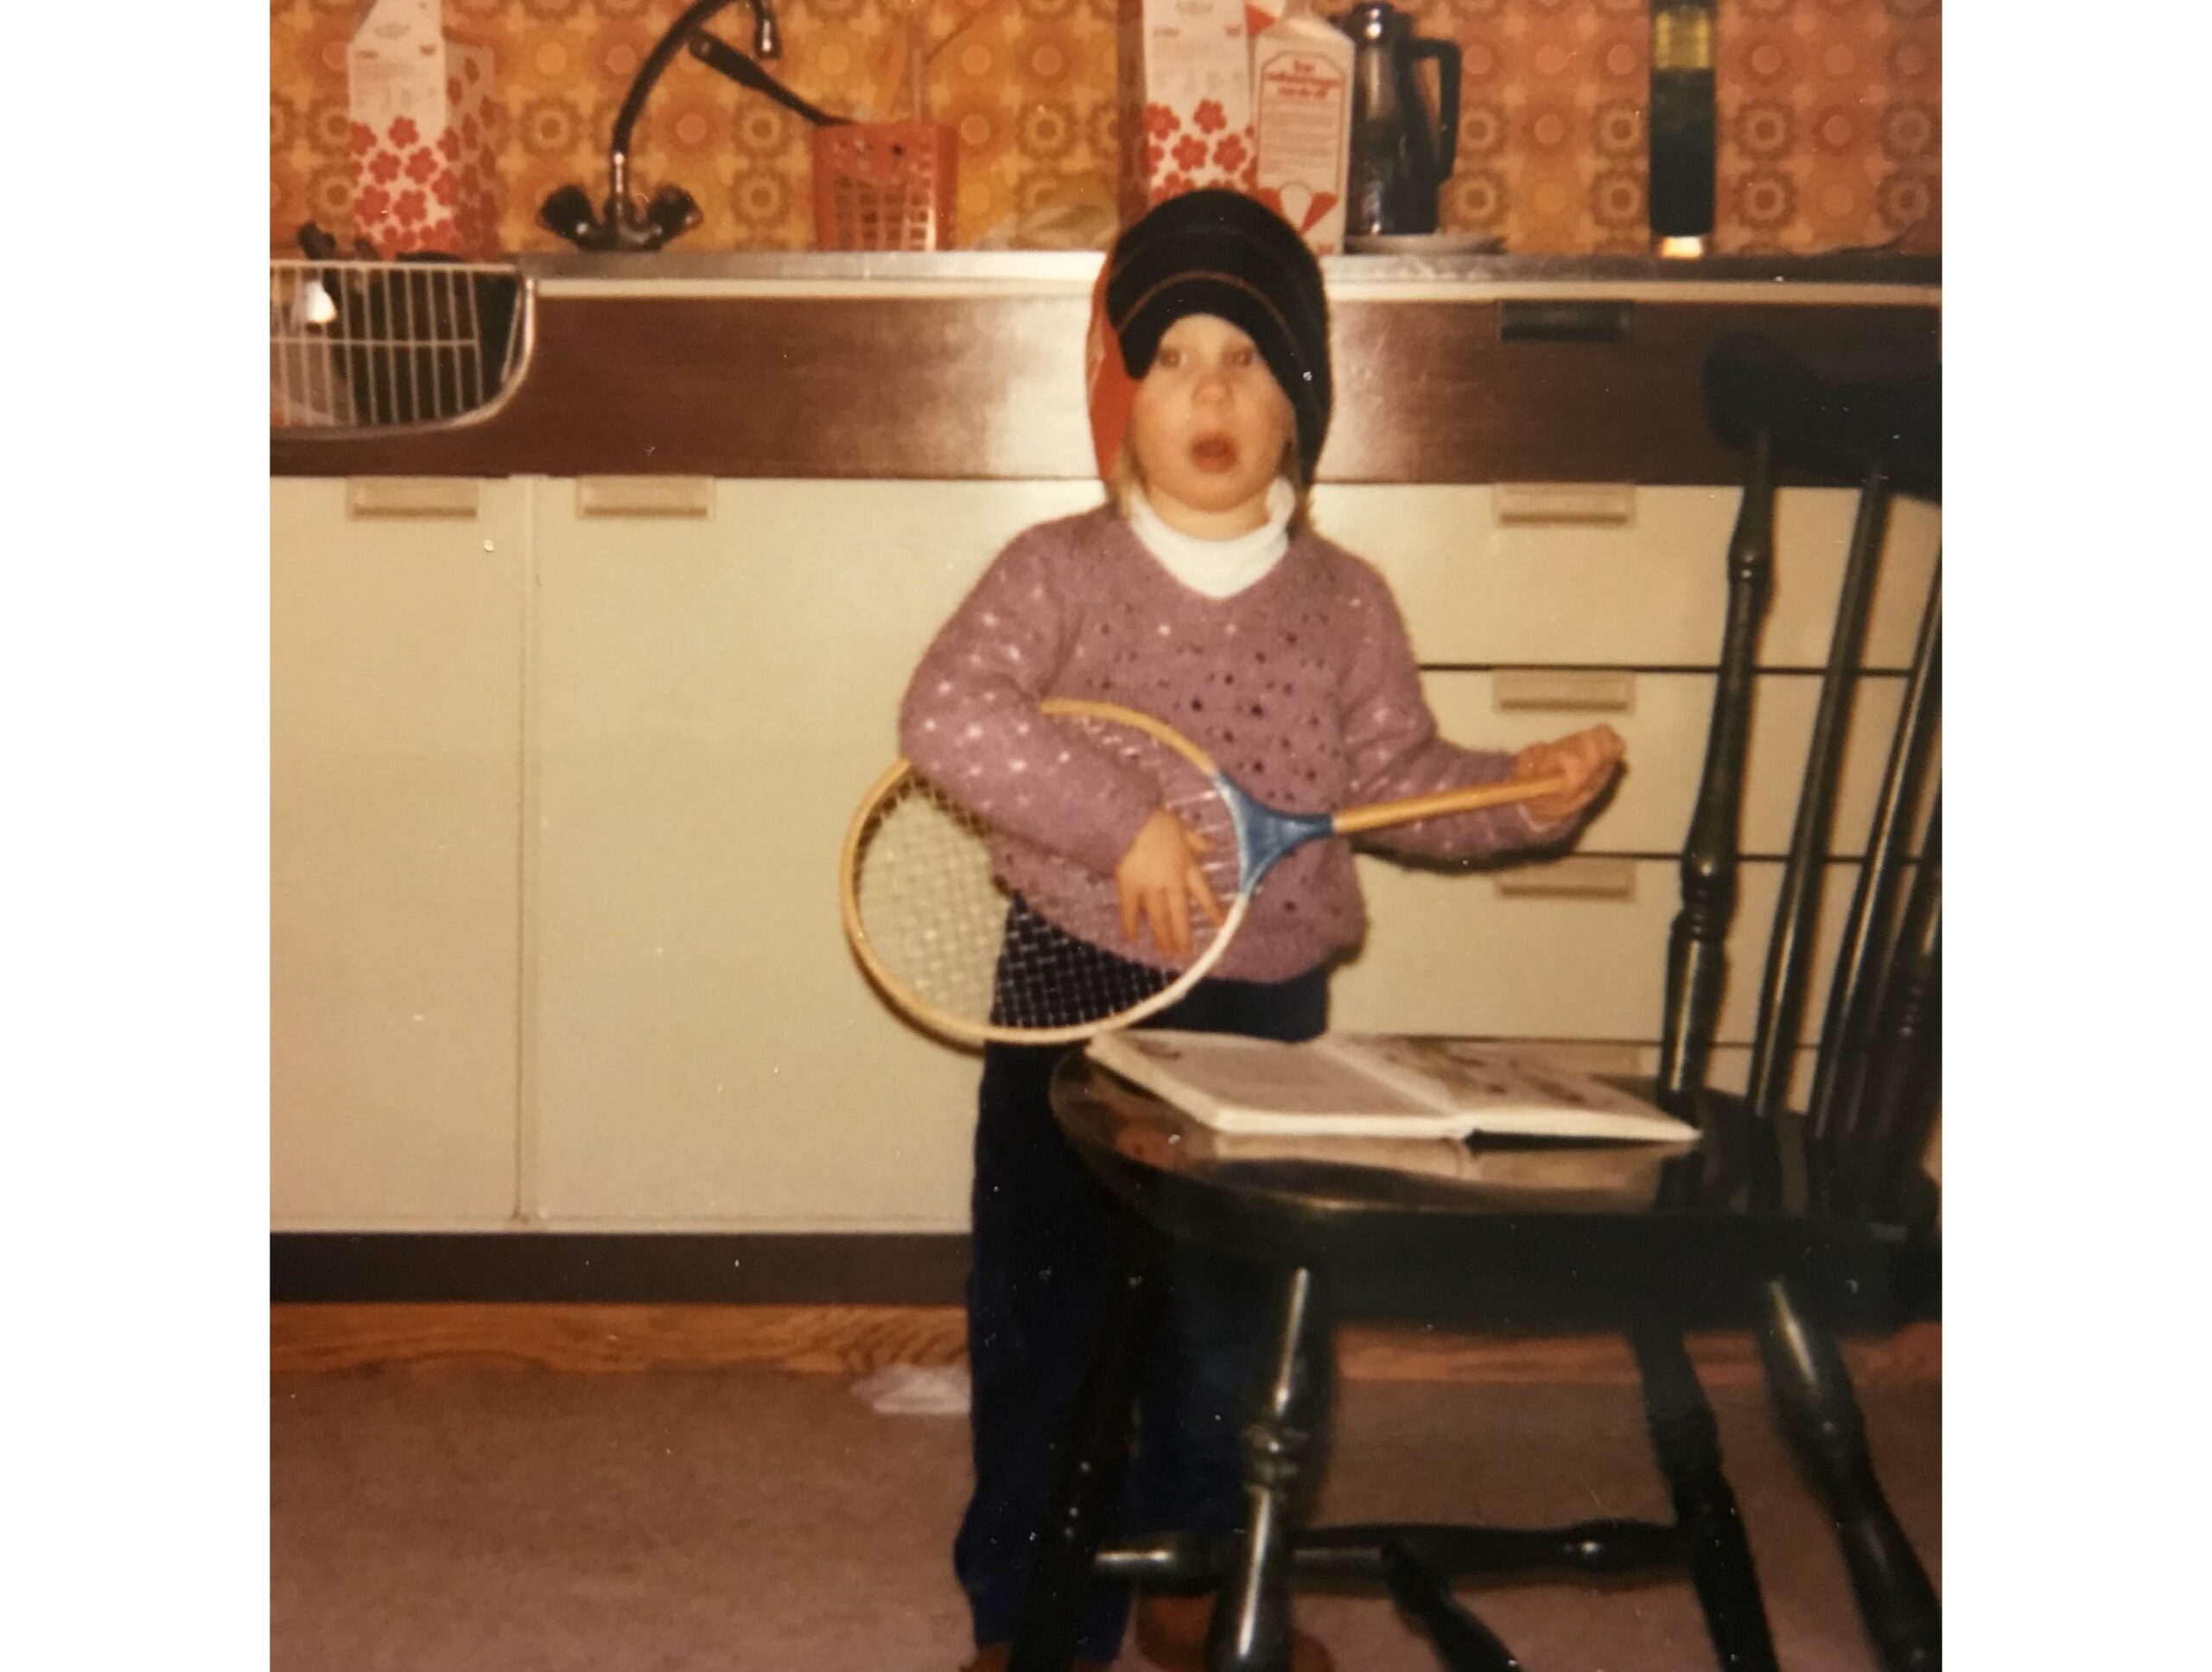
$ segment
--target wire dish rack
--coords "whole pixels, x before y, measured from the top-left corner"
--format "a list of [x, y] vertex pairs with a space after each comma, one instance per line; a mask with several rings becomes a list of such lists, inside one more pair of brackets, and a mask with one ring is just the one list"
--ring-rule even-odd
[[451, 420], [489, 404], [505, 385], [520, 359], [520, 274], [514, 266], [438, 260], [333, 262], [274, 257], [270, 262], [270, 407], [271, 429], [359, 428], [429, 424]]

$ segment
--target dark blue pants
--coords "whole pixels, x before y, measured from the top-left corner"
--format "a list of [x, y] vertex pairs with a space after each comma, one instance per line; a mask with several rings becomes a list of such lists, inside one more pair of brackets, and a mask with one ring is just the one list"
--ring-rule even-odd
[[[1067, 1146], [1050, 1113], [1047, 1082], [1065, 1048], [994, 1046], [986, 1047], [975, 1154], [972, 1267], [967, 1287], [975, 1491], [955, 1542], [955, 1571], [969, 1600], [978, 1645], [1014, 1638], [1034, 1550], [1059, 1478], [1063, 1440], [1078, 1391], [1097, 1348], [1116, 1271], [1116, 1204]], [[1123, 1498], [1122, 1528], [1139, 1531], [1231, 1533], [1243, 1525], [1239, 1434], [1269, 1346], [1268, 1289], [1257, 1270], [1178, 1245], [1161, 1275], [1166, 1293], [1140, 1386], [1138, 1443]], [[1326, 1026], [1326, 968], [1276, 984], [1211, 980], [1144, 1025], [1295, 1040], [1318, 1035]], [[1087, 1607], [1077, 1648], [1084, 1656], [1109, 1663], [1117, 1653], [1129, 1605], [1126, 1587], [1099, 1586]]]

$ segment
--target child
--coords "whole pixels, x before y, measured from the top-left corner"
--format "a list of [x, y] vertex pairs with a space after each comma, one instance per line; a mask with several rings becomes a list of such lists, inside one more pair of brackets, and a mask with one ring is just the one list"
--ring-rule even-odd
[[[1438, 738], [1396, 606], [1378, 574], [1306, 528], [1302, 505], [1331, 415], [1327, 316], [1319, 265], [1287, 223], [1243, 195], [1206, 189], [1167, 200], [1124, 232], [1103, 270], [1092, 321], [1091, 416], [1109, 505], [1027, 530], [1000, 556], [930, 645], [901, 704], [900, 745], [918, 768], [1009, 836], [1001, 861], [1019, 913], [1085, 957], [1173, 968], [1190, 955], [1194, 913], [1220, 919], [1189, 834], [1142, 779], [1070, 734], [1043, 756], [1041, 699], [1072, 696], [1122, 702], [1174, 724], [1262, 800], [1305, 812], [1522, 776], [1559, 775], [1567, 785], [1544, 798], [1401, 826], [1374, 840], [1409, 855], [1464, 859], [1558, 840], [1612, 777], [1623, 745], [1605, 726], [1512, 755], [1459, 748]], [[978, 1643], [975, 1672], [1004, 1666], [1035, 1545], [1058, 1478], [1060, 1437], [1097, 1339], [1113, 1274], [1114, 1207], [1060, 1137], [1046, 1093], [1058, 1050], [995, 1045], [985, 1050], [976, 1154], [969, 1314], [976, 1490], [954, 1547]], [[1268, 1311], [1249, 1272], [1179, 1254], [1142, 1387], [1127, 1525], [1148, 1532], [1230, 1533], [1243, 1516], [1237, 1438], [1262, 1355]], [[1287, 856], [1256, 893], [1244, 927], [1210, 977], [1151, 1024], [1303, 1040], [1325, 1029], [1328, 965], [1360, 939], [1364, 918], [1348, 843], [1331, 839]], [[1199, 1667], [1210, 1601], [1158, 1597], [1138, 1607], [1138, 1646], [1168, 1672]], [[1078, 1646], [1101, 1666], [1117, 1652], [1128, 1599], [1099, 1587]], [[1300, 1634], [1295, 1672], [1327, 1672], [1326, 1651]]]

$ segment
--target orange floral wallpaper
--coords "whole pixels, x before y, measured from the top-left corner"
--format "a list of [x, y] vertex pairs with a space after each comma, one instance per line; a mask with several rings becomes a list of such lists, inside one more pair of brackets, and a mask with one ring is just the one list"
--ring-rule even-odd
[[[1916, 247], [1934, 247], [1940, 191], [1940, 0], [1718, 0], [1718, 251], [1800, 251], [1889, 242], [1913, 228]], [[1441, 203], [1446, 230], [1501, 233], [1516, 252], [1592, 252], [1644, 250], [1649, 0], [1409, 0], [1422, 34], [1458, 39], [1465, 68], [1458, 168]], [[1116, 99], [1115, 0], [924, 0], [937, 49], [926, 80], [931, 114], [959, 135], [958, 236], [966, 244], [1022, 212], [1052, 203], [1113, 200]], [[638, 64], [685, 0], [444, 0], [448, 30], [488, 45], [495, 56], [491, 120], [504, 248], [560, 248], [534, 221], [537, 203], [564, 182], [602, 194], [608, 129]], [[706, 219], [678, 248], [800, 249], [811, 244], [810, 155], [804, 122], [685, 56], [671, 64], [645, 108], [632, 155], [633, 182], [643, 193], [672, 179], [698, 199]], [[346, 54], [357, 0], [270, 0], [271, 248], [289, 254], [296, 226], [311, 219], [350, 240]], [[773, 0], [785, 53], [770, 69], [807, 99], [840, 114], [899, 115], [906, 0]], [[735, 46], [749, 41], [752, 13], [741, 3], [715, 25]]]
[[1716, 245], [1726, 251], [1807, 251], [1885, 242], [1910, 234], [1912, 247], [1934, 249], [1939, 243], [1941, 96], [1940, 0], [1719, 0], [1716, 21], [1718, 129]]

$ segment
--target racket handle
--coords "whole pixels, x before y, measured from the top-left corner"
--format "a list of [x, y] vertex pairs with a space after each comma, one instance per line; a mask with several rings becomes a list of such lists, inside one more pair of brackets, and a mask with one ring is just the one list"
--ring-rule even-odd
[[1333, 832], [1338, 835], [1351, 835], [1433, 817], [1520, 802], [1555, 793], [1567, 787], [1565, 778], [1554, 776], [1529, 779], [1510, 779], [1497, 783], [1379, 803], [1341, 811], [1333, 818]]

